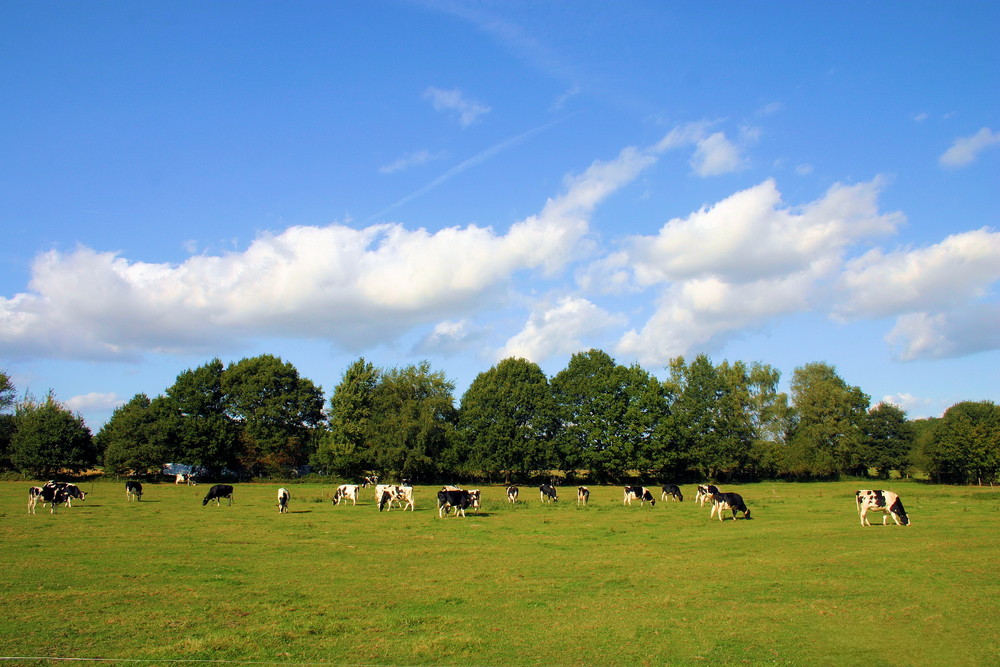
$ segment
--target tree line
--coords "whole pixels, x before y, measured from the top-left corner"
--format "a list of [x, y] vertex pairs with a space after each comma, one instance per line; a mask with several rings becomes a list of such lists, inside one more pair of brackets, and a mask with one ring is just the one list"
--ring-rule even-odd
[[878, 402], [840, 377], [833, 366], [817, 361], [795, 369], [788, 394], [779, 391], [780, 372], [765, 363], [715, 362], [705, 355], [671, 359], [663, 381], [636, 365], [624, 366], [599, 349], [574, 354], [566, 367], [550, 378], [530, 360], [509, 357], [478, 375], [457, 402], [453, 383], [426, 362], [399, 368], [380, 368], [361, 357], [349, 366], [325, 405], [323, 390], [277, 356], [263, 355], [224, 365], [218, 358], [178, 374], [175, 383], [153, 398], [140, 393], [118, 408], [96, 435], [50, 393], [42, 401], [28, 395], [19, 400], [7, 374], [0, 372], [0, 467], [47, 479], [62, 470], [79, 471], [100, 465], [107, 475], [155, 476], [168, 461], [196, 466], [211, 476], [284, 477], [309, 468], [321, 474], [353, 480], [366, 473], [425, 481], [529, 482], [559, 471], [568, 479], [594, 482], [795, 479], [830, 479], [842, 476], [888, 478], [892, 471], [904, 476], [920, 470], [936, 481], [957, 483], [994, 482], [1000, 469], [1000, 407], [989, 401], [957, 403], [940, 418], [910, 421], [899, 406]]

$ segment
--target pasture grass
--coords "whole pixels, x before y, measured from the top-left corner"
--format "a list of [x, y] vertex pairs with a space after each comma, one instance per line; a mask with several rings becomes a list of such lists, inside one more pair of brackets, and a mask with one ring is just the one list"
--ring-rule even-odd
[[[754, 519], [709, 520], [709, 508], [693, 504], [694, 486], [684, 486], [685, 502], [623, 507], [619, 487], [592, 487], [590, 507], [576, 507], [574, 489], [562, 487], [558, 504], [541, 505], [536, 488], [523, 487], [518, 505], [508, 505], [502, 487], [484, 487], [482, 511], [464, 518], [438, 519], [432, 487], [416, 487], [417, 512], [378, 512], [370, 488], [357, 507], [330, 504], [333, 486], [293, 485], [290, 513], [277, 514], [275, 484], [237, 484], [233, 506], [201, 505], [206, 488], [147, 483], [143, 502], [126, 502], [123, 483], [84, 484], [88, 498], [52, 515], [42, 507], [34, 517], [26, 513], [28, 483], [0, 482], [0, 562], [3, 572], [0, 656], [141, 659], [160, 665], [176, 660], [218, 660], [349, 665], [648, 665], [739, 664], [892, 665], [1000, 665], [1000, 579], [995, 568], [1000, 545], [1000, 492], [987, 488], [937, 486], [897, 480], [883, 485], [900, 493], [913, 525], [860, 527], [853, 492], [879, 483], [765, 483], [724, 487], [744, 494]], [[17, 664], [48, 664], [49, 660], [21, 660]]]

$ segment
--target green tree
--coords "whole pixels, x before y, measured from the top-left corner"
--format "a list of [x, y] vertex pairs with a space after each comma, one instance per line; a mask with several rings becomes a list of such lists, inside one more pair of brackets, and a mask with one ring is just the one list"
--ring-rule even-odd
[[375, 395], [381, 376], [381, 371], [362, 357], [352, 364], [345, 372], [340, 383], [336, 386], [330, 399], [329, 429], [321, 435], [317, 450], [313, 454], [310, 461], [313, 466], [328, 473], [351, 479], [359, 477], [364, 471], [373, 468], [375, 462], [371, 450], [370, 434], [374, 433]]
[[174, 384], [166, 390], [166, 409], [157, 413], [157, 429], [162, 433], [170, 434], [175, 443], [174, 452], [176, 462], [205, 468], [214, 474], [224, 468], [238, 469], [243, 452], [242, 444], [236, 424], [225, 412], [225, 396], [222, 389], [223, 363], [217, 358], [197, 368], [184, 371], [178, 375]]
[[861, 464], [868, 468], [874, 469], [877, 477], [881, 479], [888, 479], [891, 470], [898, 470], [902, 475], [906, 473], [909, 463], [909, 455], [915, 441], [915, 431], [906, 418], [904, 411], [897, 406], [886, 403], [880, 403], [869, 410], [862, 424]]
[[862, 476], [867, 471], [861, 445], [863, 438], [862, 426], [871, 399], [857, 387], [848, 385], [837, 373], [833, 365], [816, 362], [795, 369], [791, 386], [794, 416], [786, 463], [786, 472], [795, 477], [833, 477], [842, 473]]
[[617, 365], [609, 355], [601, 350], [592, 349], [586, 352], [574, 354], [566, 368], [558, 373], [551, 382], [561, 424], [558, 440], [566, 469], [585, 468], [594, 480], [620, 479], [629, 472], [652, 465], [651, 445], [667, 415], [665, 400], [658, 400], [663, 394], [659, 384], [640, 368]]
[[757, 478], [776, 471], [776, 449], [781, 442], [787, 427], [788, 414], [787, 397], [776, 390], [781, 373], [766, 364], [725, 361], [715, 367], [706, 355], [699, 355], [688, 365], [682, 357], [671, 360], [668, 387], [673, 399], [671, 407], [683, 445], [692, 465], [702, 477], [713, 479]]
[[230, 364], [221, 376], [221, 387], [224, 397], [225, 413], [239, 426], [244, 439], [244, 465], [255, 473], [274, 474], [285, 472], [305, 464], [315, 447], [314, 433], [324, 422], [322, 388], [301, 377], [294, 365], [271, 355], [262, 355]]
[[51, 391], [42, 403], [28, 396], [16, 406], [15, 424], [10, 453], [12, 464], [21, 471], [39, 478], [51, 478], [62, 469], [79, 472], [88, 468], [97, 461], [91, 433], [80, 416], [72, 413], [55, 399]]
[[11, 412], [15, 402], [15, 388], [10, 378], [6, 372], [0, 370], [0, 470], [11, 468], [10, 455], [10, 445], [14, 429], [14, 416]]
[[172, 430], [177, 424], [177, 420], [168, 400], [160, 396], [152, 401], [144, 394], [137, 394], [127, 403], [117, 408], [110, 419], [95, 437], [95, 444], [102, 457], [105, 472], [120, 475], [132, 473], [141, 476], [156, 475], [173, 455], [175, 435]]
[[462, 397], [459, 421], [459, 430], [468, 459], [468, 470], [484, 473], [490, 479], [499, 476], [508, 484], [514, 475], [525, 482], [532, 471], [548, 469], [559, 464], [554, 439], [558, 424], [552, 391], [547, 378], [538, 365], [521, 358], [508, 358], [477, 376]]
[[931, 474], [940, 481], [963, 483], [974, 482], [995, 481], [1000, 470], [1000, 407], [989, 401], [965, 401], [952, 406], [944, 414], [934, 430], [934, 439], [927, 452], [931, 465]]
[[457, 411], [453, 399], [454, 385], [440, 372], [431, 370], [428, 361], [419, 364], [383, 371], [374, 395], [372, 424], [375, 429], [367, 435], [374, 455], [375, 469], [391, 476], [413, 479], [433, 479], [439, 471], [437, 461], [442, 453], [454, 447], [456, 439]]

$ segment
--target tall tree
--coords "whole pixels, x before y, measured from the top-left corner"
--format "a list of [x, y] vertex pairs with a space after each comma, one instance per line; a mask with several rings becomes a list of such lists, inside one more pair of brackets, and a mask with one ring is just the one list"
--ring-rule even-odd
[[432, 371], [428, 362], [424, 361], [419, 364], [383, 371], [373, 401], [373, 430], [367, 436], [372, 444], [376, 469], [389, 475], [413, 479], [432, 479], [438, 474], [437, 461], [441, 453], [453, 447], [456, 437], [457, 412], [453, 396], [454, 386], [441, 371]]
[[177, 419], [169, 401], [161, 396], [152, 401], [144, 394], [137, 394], [127, 403], [117, 408], [110, 419], [95, 437], [95, 444], [101, 453], [105, 472], [118, 475], [132, 473], [140, 476], [153, 475], [159, 472], [164, 464], [169, 462], [174, 453], [174, 428], [177, 424]]
[[952, 406], [944, 414], [934, 430], [934, 439], [927, 452], [934, 477], [940, 481], [964, 483], [971, 482], [995, 481], [1000, 471], [1000, 407], [990, 401], [965, 401]]
[[50, 391], [44, 402], [39, 402], [28, 396], [16, 406], [15, 429], [12, 439], [10, 452], [12, 464], [22, 472], [41, 478], [50, 478], [59, 471], [65, 469], [75, 472], [84, 470], [96, 463], [96, 451], [93, 444], [91, 432], [80, 415], [75, 415], [56, 400]]
[[867, 468], [874, 469], [876, 477], [887, 480], [892, 469], [904, 474], [909, 466], [909, 456], [915, 440], [915, 431], [906, 418], [905, 413], [900, 407], [887, 403], [880, 403], [869, 410], [862, 424], [863, 437], [861, 447], [861, 463]]
[[459, 431], [468, 455], [468, 470], [483, 472], [490, 478], [498, 475], [510, 484], [512, 474], [524, 482], [532, 471], [548, 469], [559, 464], [554, 440], [558, 423], [552, 391], [547, 378], [538, 365], [521, 358], [507, 358], [476, 377], [462, 397], [459, 421]]
[[553, 377], [551, 382], [561, 424], [558, 440], [566, 469], [585, 468], [595, 480], [621, 479], [627, 472], [650, 464], [649, 447], [662, 420], [666, 419], [666, 403], [657, 401], [656, 394], [663, 391], [652, 384], [647, 373], [637, 367], [629, 368], [619, 365], [604, 351], [592, 349], [572, 356], [566, 368]]
[[222, 387], [223, 363], [217, 358], [197, 368], [184, 371], [178, 375], [174, 384], [166, 390], [169, 408], [158, 420], [157, 427], [173, 434], [176, 444], [176, 456], [179, 460], [173, 462], [203, 467], [214, 473], [224, 468], [237, 469], [243, 452], [236, 423], [226, 414], [225, 396]]
[[14, 417], [11, 411], [15, 402], [15, 388], [8, 374], [0, 370], [0, 469], [6, 469], [11, 467], [9, 455], [10, 444], [14, 429]]
[[257, 473], [274, 474], [293, 469], [306, 463], [315, 446], [312, 434], [324, 422], [322, 389], [300, 375], [294, 365], [271, 355], [262, 355], [230, 364], [221, 376], [221, 386], [224, 396], [225, 411], [241, 428], [244, 439], [245, 453], [251, 454], [244, 461], [246, 467]]
[[374, 457], [371, 451], [370, 435], [376, 429], [373, 425], [375, 393], [380, 381], [381, 371], [362, 357], [352, 364], [345, 372], [340, 383], [336, 386], [330, 399], [329, 429], [321, 435], [318, 447], [310, 459], [313, 466], [323, 471], [350, 479], [355, 478], [374, 466]]
[[863, 437], [862, 426], [870, 401], [870, 397], [855, 386], [848, 385], [837, 373], [833, 366], [825, 363], [815, 362], [795, 369], [791, 386], [794, 411], [794, 418], [786, 463], [787, 473], [797, 477], [831, 477], [841, 473], [863, 475], [866, 469], [861, 446]]

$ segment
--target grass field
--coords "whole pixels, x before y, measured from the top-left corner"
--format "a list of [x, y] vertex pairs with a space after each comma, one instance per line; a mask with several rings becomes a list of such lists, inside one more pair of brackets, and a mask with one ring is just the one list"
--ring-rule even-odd
[[292, 485], [291, 512], [276, 513], [276, 485], [237, 485], [233, 507], [201, 506], [207, 488], [146, 484], [143, 502], [126, 503], [123, 483], [83, 484], [89, 498], [57, 513], [26, 514], [28, 483], [0, 483], [0, 564], [2, 568], [0, 654], [7, 664], [50, 664], [30, 657], [143, 659], [145, 664], [168, 664], [174, 660], [218, 660], [293, 664], [388, 665], [657, 665], [669, 664], [1000, 665], [1000, 511], [1000, 492], [987, 488], [938, 486], [896, 481], [883, 486], [899, 492], [913, 521], [910, 527], [859, 525], [852, 492], [868, 483], [760, 484], [724, 487], [742, 493], [753, 511], [753, 520], [709, 520], [709, 508], [693, 504], [694, 486], [683, 487], [686, 502], [622, 507], [620, 487], [593, 487], [590, 507], [576, 508], [574, 489], [560, 488], [561, 502], [543, 507], [534, 488], [523, 488], [519, 505], [507, 505], [502, 487], [486, 487], [480, 514], [440, 520], [433, 505], [436, 487], [416, 487], [417, 512], [377, 512], [370, 488], [359, 506], [332, 506], [332, 486]]

